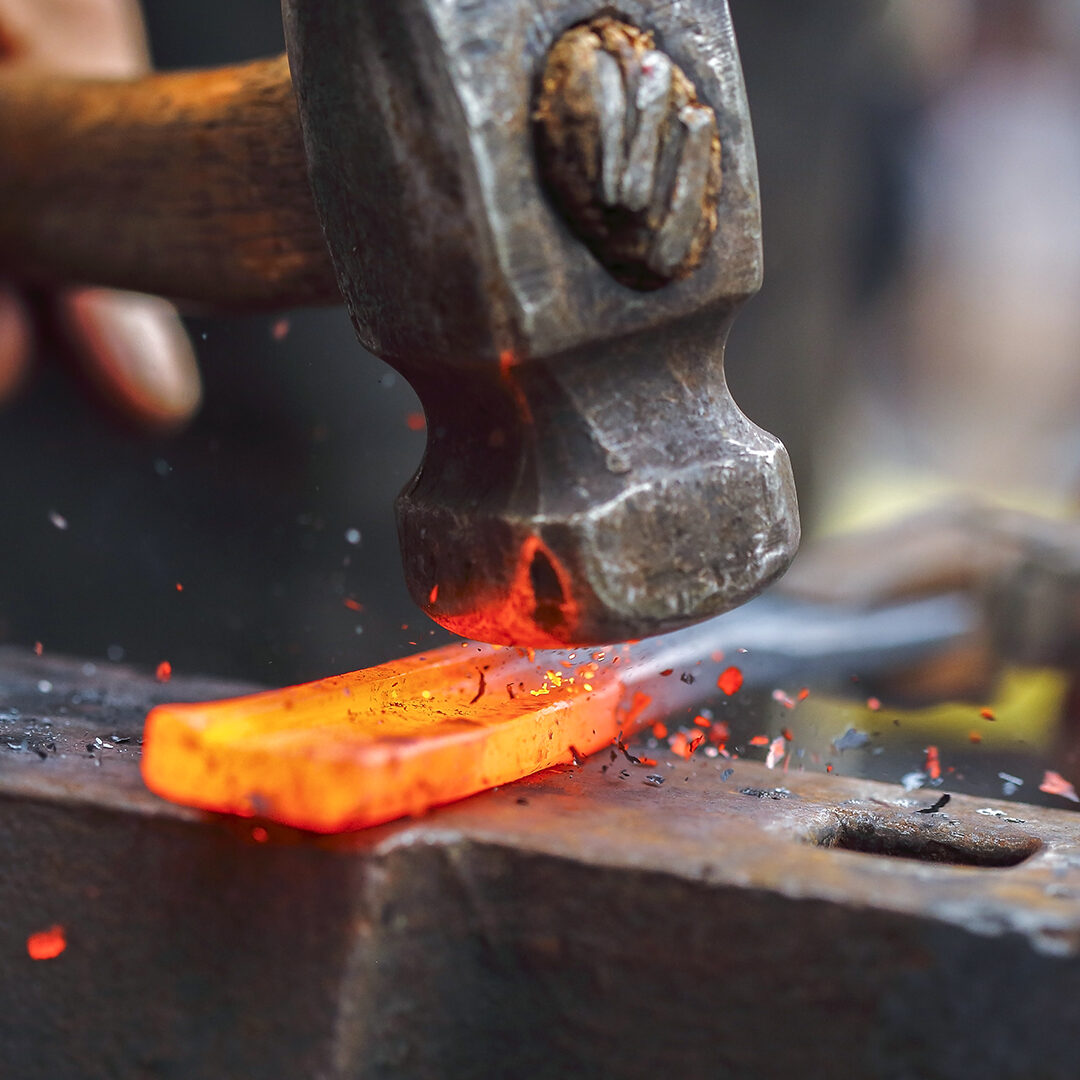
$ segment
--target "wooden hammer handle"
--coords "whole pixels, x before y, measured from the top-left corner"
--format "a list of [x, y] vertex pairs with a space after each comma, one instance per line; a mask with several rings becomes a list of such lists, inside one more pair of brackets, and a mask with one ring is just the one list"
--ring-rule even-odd
[[35, 284], [89, 283], [131, 289], [214, 306], [251, 309], [341, 302], [308, 184], [303, 147], [287, 59], [283, 57], [217, 70], [154, 75], [133, 81], [67, 80], [37, 73], [0, 75], [0, 277]]

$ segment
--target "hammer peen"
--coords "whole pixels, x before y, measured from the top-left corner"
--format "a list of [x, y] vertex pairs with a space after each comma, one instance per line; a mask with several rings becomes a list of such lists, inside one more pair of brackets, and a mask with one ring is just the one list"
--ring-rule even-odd
[[684, 626], [744, 603], [784, 571], [798, 548], [799, 524], [790, 464], [782, 444], [745, 418], [728, 393], [723, 370], [724, 341], [739, 306], [761, 286], [761, 228], [753, 138], [734, 36], [725, 0], [623, 3], [616, 19], [583, 0], [283, 0], [288, 56], [215, 71], [157, 75], [129, 82], [73, 80], [24, 73], [0, 76], [0, 276], [44, 284], [82, 282], [136, 289], [184, 301], [247, 309], [346, 301], [361, 343], [400, 371], [419, 393], [428, 418], [428, 443], [420, 468], [396, 501], [404, 571], [412, 597], [435, 621], [457, 633], [495, 643], [545, 647], [632, 639]]

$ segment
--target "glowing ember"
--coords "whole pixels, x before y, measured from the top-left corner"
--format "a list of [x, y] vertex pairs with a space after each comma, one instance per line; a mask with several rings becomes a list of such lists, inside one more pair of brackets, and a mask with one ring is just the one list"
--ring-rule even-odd
[[422, 431], [426, 428], [426, 420], [423, 413], [417, 412], [409, 412], [406, 418], [406, 424], [409, 430], [417, 432]]
[[61, 925], [53, 925], [47, 929], [30, 935], [27, 940], [27, 951], [32, 960], [49, 960], [60, 956], [65, 950], [67, 945], [65, 931]]
[[931, 780], [938, 780], [941, 776], [941, 769], [938, 749], [937, 746], [931, 745], [926, 748], [925, 755], [925, 771]]
[[681, 731], [674, 734], [669, 741], [669, 748], [671, 752], [680, 757], [689, 760], [704, 741], [705, 737], [704, 733], [693, 734]]
[[171, 663], [166, 660], [158, 664], [156, 671], [156, 680], [162, 683], [166, 683], [170, 681], [172, 673]]
[[717, 685], [727, 696], [732, 696], [740, 689], [743, 684], [743, 675], [739, 668], [730, 665], [718, 678]]
[[866, 701], [866, 705], [868, 709], [875, 712], [881, 710], [881, 701], [875, 697], [869, 697]]
[[1073, 784], [1058, 773], [1051, 770], [1046, 770], [1038, 790], [1046, 793], [1060, 796], [1080, 804], [1080, 799]]

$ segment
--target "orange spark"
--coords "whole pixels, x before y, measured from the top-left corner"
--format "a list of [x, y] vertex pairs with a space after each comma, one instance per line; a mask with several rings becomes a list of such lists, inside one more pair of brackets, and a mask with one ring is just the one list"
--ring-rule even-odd
[[730, 730], [728, 724], [723, 721], [717, 721], [713, 723], [710, 732], [710, 739], [715, 742], [722, 742], [727, 740], [730, 736]]
[[941, 773], [941, 769], [938, 748], [934, 745], [926, 747], [925, 754], [925, 771], [932, 780], [940, 779]]
[[755, 735], [749, 741], [749, 745], [754, 746], [769, 746], [770, 741], [767, 735]]
[[717, 685], [726, 695], [732, 696], [740, 689], [743, 684], [743, 676], [739, 668], [730, 665], [718, 678]]
[[406, 425], [410, 431], [418, 432], [423, 431], [426, 427], [426, 419], [423, 413], [414, 411], [407, 414], [406, 419]]
[[872, 711], [879, 711], [881, 708], [881, 701], [875, 697], [869, 697], [866, 702], [867, 708]]
[[167, 683], [171, 680], [172, 668], [170, 661], [164, 660], [157, 665], [156, 672], [156, 680], [162, 683]]
[[27, 939], [27, 951], [32, 960], [49, 960], [60, 956], [65, 950], [67, 945], [65, 931], [62, 925], [56, 924], [44, 930], [30, 935]]
[[363, 604], [351, 597], [346, 597], [343, 601], [345, 607], [349, 610], [356, 612], [361, 612], [363, 609]]
[[669, 743], [669, 749], [677, 756], [689, 760], [704, 741], [704, 733], [695, 734], [679, 731], [672, 736]]
[[989, 708], [985, 708], [980, 711], [980, 716], [987, 721], [996, 721], [996, 714]]
[[39, 641], [34, 644], [33, 650], [36, 656], [41, 657], [43, 654], [43, 643]]

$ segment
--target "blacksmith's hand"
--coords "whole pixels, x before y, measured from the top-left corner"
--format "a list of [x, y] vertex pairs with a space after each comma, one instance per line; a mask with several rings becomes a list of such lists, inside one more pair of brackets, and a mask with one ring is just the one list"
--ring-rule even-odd
[[[177, 429], [196, 413], [201, 399], [201, 383], [192, 347], [174, 308], [160, 298], [96, 288], [76, 288], [46, 296], [41, 306], [65, 345], [107, 402], [141, 426], [156, 431]], [[149, 67], [149, 55], [140, 9], [136, 0], [0, 0], [0, 64], [95, 77], [127, 77], [141, 72]], [[24, 381], [33, 353], [33, 322], [26, 296], [0, 281], [0, 403], [15, 395]]]

